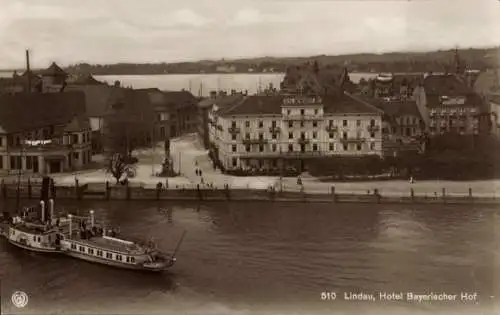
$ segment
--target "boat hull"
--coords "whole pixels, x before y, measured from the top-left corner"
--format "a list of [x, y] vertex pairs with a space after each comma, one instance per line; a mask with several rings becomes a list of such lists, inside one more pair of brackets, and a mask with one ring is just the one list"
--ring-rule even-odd
[[27, 245], [23, 243], [18, 242], [10, 239], [8, 239], [8, 242], [13, 245], [19, 248], [27, 250], [32, 252], [43, 253], [61, 253], [61, 251], [57, 248], [38, 248]]
[[149, 267], [145, 267], [141, 265], [128, 264], [122, 263], [116, 261], [112, 261], [93, 256], [88, 255], [68, 250], [63, 253], [73, 258], [97, 264], [105, 265], [111, 267], [132, 270], [150, 272], [162, 272], [170, 268], [174, 264], [160, 264], [153, 266]]

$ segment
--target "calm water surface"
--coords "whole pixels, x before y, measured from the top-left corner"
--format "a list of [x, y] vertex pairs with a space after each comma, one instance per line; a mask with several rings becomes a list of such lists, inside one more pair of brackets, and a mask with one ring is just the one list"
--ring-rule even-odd
[[[65, 211], [84, 213], [95, 208], [97, 217], [120, 227], [123, 234], [138, 237], [153, 237], [161, 249], [168, 251], [174, 247], [183, 230], [188, 230], [174, 267], [166, 274], [152, 275], [114, 269], [73, 259], [28, 253], [11, 246], [4, 241], [0, 242], [0, 268], [4, 311], [35, 314], [60, 312], [98, 314], [307, 314], [313, 313], [336, 314], [421, 314], [437, 314], [438, 310], [451, 314], [493, 314], [494, 300], [490, 298], [499, 287], [499, 238], [495, 231], [498, 226], [498, 215], [495, 209], [483, 207], [289, 204], [253, 203], [209, 203], [202, 205], [191, 203], [86, 202], [82, 203], [58, 203], [59, 207]], [[354, 302], [342, 301], [343, 292], [373, 293], [398, 291], [419, 293], [440, 292], [459, 294], [463, 291], [479, 293], [479, 304], [455, 302], [442, 303]], [[13, 309], [8, 298], [14, 290], [23, 290], [31, 296], [26, 309]], [[320, 293], [325, 290], [338, 293], [338, 301], [321, 301]]]

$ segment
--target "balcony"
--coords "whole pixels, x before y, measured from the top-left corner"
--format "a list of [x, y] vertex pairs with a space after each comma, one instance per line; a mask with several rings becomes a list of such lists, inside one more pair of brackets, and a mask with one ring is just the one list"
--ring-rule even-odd
[[328, 132], [336, 132], [338, 131], [338, 127], [333, 125], [329, 125], [325, 127], [325, 130]]
[[300, 121], [321, 120], [323, 119], [321, 115], [319, 114], [288, 114], [290, 115], [285, 115], [283, 116], [283, 120], [288, 121]]
[[240, 133], [241, 129], [240, 131], [240, 128], [236, 127], [230, 127], [229, 126], [228, 131], [231, 134], [235, 134]]
[[254, 145], [258, 144], [258, 145], [262, 144], [267, 144], [268, 141], [265, 139], [245, 139], [241, 142], [245, 145]]
[[269, 132], [273, 134], [280, 133], [281, 131], [280, 127], [274, 126], [270, 127], [269, 128]]
[[302, 144], [306, 144], [310, 143], [310, 139], [304, 138], [299, 138], [297, 141], [298, 143], [302, 145]]
[[339, 140], [343, 143], [362, 143], [366, 141], [366, 139], [361, 137], [357, 137], [355, 138], [343, 138]]
[[327, 152], [317, 151], [291, 151], [283, 152], [275, 151], [273, 152], [245, 152], [239, 153], [240, 158], [246, 159], [265, 158], [293, 159], [302, 158], [309, 158], [320, 157], [328, 154]]
[[370, 125], [367, 127], [367, 131], [370, 132], [376, 132], [380, 131], [380, 126], [376, 125]]
[[290, 95], [286, 97], [285, 97], [283, 101], [283, 105], [285, 106], [306, 105], [322, 105], [323, 102], [321, 97], [317, 96], [297, 95]]

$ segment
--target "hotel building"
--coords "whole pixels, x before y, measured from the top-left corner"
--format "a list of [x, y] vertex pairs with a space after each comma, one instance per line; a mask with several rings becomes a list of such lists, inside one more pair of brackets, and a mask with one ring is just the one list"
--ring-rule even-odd
[[382, 111], [362, 100], [346, 92], [321, 96], [317, 94], [258, 95], [246, 96], [236, 101], [231, 105], [220, 108], [214, 106], [208, 110], [208, 129], [210, 148], [215, 156], [226, 170], [237, 169], [281, 169], [285, 167], [292, 167], [299, 170], [307, 169], [307, 163], [312, 159], [333, 156], [351, 156], [382, 155]]

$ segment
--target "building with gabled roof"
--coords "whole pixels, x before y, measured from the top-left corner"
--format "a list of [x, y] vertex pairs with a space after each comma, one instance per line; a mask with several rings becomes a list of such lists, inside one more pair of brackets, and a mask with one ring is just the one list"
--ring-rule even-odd
[[21, 172], [29, 174], [46, 174], [78, 169], [91, 162], [91, 132], [89, 120], [85, 114], [85, 97], [83, 93], [77, 92], [66, 92], [62, 93], [18, 93], [11, 95], [0, 95], [0, 173], [4, 175]]
[[383, 111], [365, 101], [346, 92], [322, 96], [315, 94], [279, 94], [243, 96], [221, 108], [212, 110], [209, 116], [209, 134], [210, 150], [224, 169], [268, 169], [293, 168], [297, 170], [307, 169], [308, 161], [319, 157], [338, 156], [351, 156], [382, 155], [382, 137], [381, 128]]

